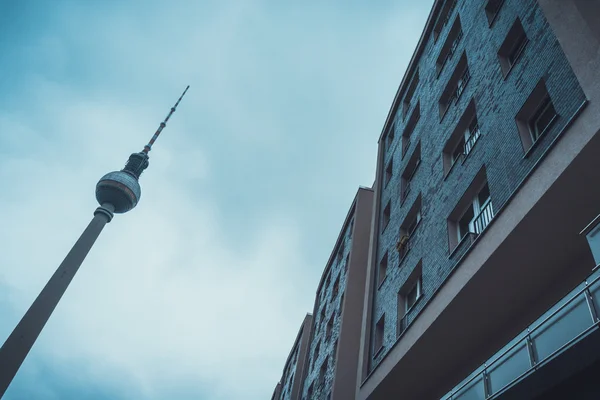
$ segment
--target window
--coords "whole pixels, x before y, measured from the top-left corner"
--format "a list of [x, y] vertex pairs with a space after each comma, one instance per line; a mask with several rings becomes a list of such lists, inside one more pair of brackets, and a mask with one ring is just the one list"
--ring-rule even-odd
[[334, 322], [334, 314], [332, 314], [327, 324], [326, 331], [326, 340], [329, 340], [331, 336]]
[[400, 237], [396, 245], [396, 249], [398, 250], [401, 264], [411, 247], [411, 239], [415, 231], [421, 220], [421, 194], [419, 194], [408, 212], [406, 217], [400, 227], [399, 237]]
[[436, 63], [436, 70], [438, 77], [441, 72], [446, 64], [452, 57], [457, 50], [460, 42], [463, 36], [463, 33], [460, 18], [458, 15], [451, 28], [447, 38], [444, 44], [441, 49], [438, 57]]
[[401, 178], [401, 202], [403, 203], [406, 198], [410, 192], [410, 184], [417, 169], [420, 164], [421, 160], [421, 146], [419, 142], [410, 158], [404, 171]]
[[406, 296], [405, 305], [406, 309], [406, 313], [408, 313], [413, 306], [414, 306], [421, 295], [421, 279], [419, 278], [415, 283]]
[[464, 50], [440, 97], [439, 104], [440, 119], [442, 120], [452, 102], [458, 102], [458, 100], [464, 91], [469, 80], [470, 80], [470, 76], [466, 54]]
[[487, 181], [485, 168], [481, 168], [451, 214], [448, 221], [449, 237], [449, 243], [451, 252], [467, 237], [473, 238], [482, 233], [494, 216], [494, 212], [489, 187]]
[[382, 258], [382, 259], [379, 264], [378, 275], [378, 287], [382, 284], [385, 278], [387, 273], [388, 259], [388, 253], [386, 252]]
[[307, 396], [306, 400], [310, 400], [313, 399], [314, 385], [314, 383], [312, 383], [309, 387], [307, 392]]
[[437, 40], [440, 34], [445, 25], [448, 23], [457, 2], [457, 0], [447, 0], [441, 10], [433, 31], [434, 41], [438, 41]]
[[417, 103], [412, 113], [402, 134], [402, 156], [403, 158], [411, 144], [410, 138], [416, 126], [416, 125], [420, 118], [420, 102]]
[[320, 315], [320, 319], [319, 323], [321, 324], [323, 323], [325, 319], [326, 309], [326, 305], [323, 305], [323, 309], [322, 307]]
[[339, 308], [339, 310], [338, 308], [340, 315], [343, 310], [344, 302], [344, 294], [343, 292], [340, 299]]
[[468, 67], [467, 69], [466, 67], [463, 73], [458, 80], [456, 84], [456, 88], [454, 93], [453, 96], [455, 102], [457, 102], [464, 91], [465, 88], [467, 84], [470, 79], [470, 75]]
[[559, 116], [548, 92], [543, 79], [538, 82], [538, 83], [516, 116], [515, 119], [522, 143], [525, 152], [529, 151], [538, 140], [548, 131]]
[[344, 241], [341, 241], [341, 242], [338, 249], [337, 256], [337, 262], [339, 262], [342, 260], [344, 251], [345, 249], [345, 245]]
[[378, 322], [376, 323], [374, 339], [374, 347], [373, 352], [376, 356], [383, 347], [384, 333], [385, 315], [386, 314], [382, 315]]
[[504, 1], [505, 0], [488, 0], [485, 9], [486, 16], [488, 20], [490, 27], [493, 23]]
[[390, 129], [387, 133], [385, 139], [385, 146], [386, 152], [390, 150], [392, 146], [394, 138], [395, 124], [392, 124], [391, 128]]
[[460, 118], [456, 126], [445, 145], [443, 152], [443, 161], [444, 173], [447, 175], [458, 160], [462, 160], [472, 151], [475, 144], [481, 135], [477, 118], [475, 104], [473, 98], [467, 106], [466, 110]]
[[408, 326], [407, 316], [410, 311], [422, 296], [422, 261], [419, 260], [398, 293], [398, 315], [397, 336], [401, 335]]
[[314, 365], [319, 355], [320, 349], [320, 342], [318, 342], [314, 350], [312, 359], [311, 368], [312, 369], [314, 369]]
[[537, 141], [538, 139], [546, 130], [552, 123], [557, 116], [555, 109], [549, 96], [548, 96], [539, 108], [530, 121], [529, 126], [533, 142]]
[[401, 231], [409, 236], [412, 236], [421, 219], [421, 196], [419, 195], [417, 199], [409, 211], [405, 220], [401, 226]]
[[[458, 233], [459, 241], [469, 232], [477, 234], [481, 233], [493, 216], [493, 211], [491, 206], [491, 202], [489, 188], [487, 182], [480, 190], [478, 194], [473, 199], [469, 207], [459, 221]], [[489, 204], [489, 210], [487, 208]]]
[[339, 289], [340, 278], [338, 274], [338, 277], [337, 277], [332, 290], [332, 298], [334, 298], [337, 296]]
[[519, 18], [517, 18], [508, 32], [506, 37], [498, 51], [498, 55], [501, 68], [504, 77], [506, 78], [522, 53], [528, 41], [526, 34]]
[[323, 362], [320, 369], [319, 378], [319, 385], [321, 386], [325, 383], [326, 375], [328, 367], [329, 357], [327, 357]]
[[418, 68], [412, 77], [405, 96], [402, 105], [403, 106], [402, 111], [402, 118], [404, 119], [408, 113], [413, 96], [416, 90], [417, 86], [419, 82], [419, 73]]
[[383, 214], [382, 226], [383, 226], [382, 230], [385, 230], [390, 220], [391, 212], [391, 203], [389, 200], [388, 202], [384, 209]]
[[385, 177], [385, 185], [387, 186], [392, 177], [393, 171], [393, 159], [390, 159], [390, 160], [387, 167], [386, 166]]

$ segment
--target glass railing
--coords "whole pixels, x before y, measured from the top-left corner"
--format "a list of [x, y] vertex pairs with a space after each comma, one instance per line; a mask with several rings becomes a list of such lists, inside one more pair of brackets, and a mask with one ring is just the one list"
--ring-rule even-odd
[[552, 307], [525, 330], [485, 363], [472, 373], [450, 392], [444, 396], [441, 400], [482, 400], [494, 398], [532, 372], [543, 363], [548, 361], [597, 328], [599, 323], [597, 310], [600, 310], [600, 271], [596, 271], [569, 294]]

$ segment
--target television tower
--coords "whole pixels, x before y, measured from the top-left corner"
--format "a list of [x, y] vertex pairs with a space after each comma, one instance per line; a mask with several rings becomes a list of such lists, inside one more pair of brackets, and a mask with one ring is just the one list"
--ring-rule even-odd
[[114, 213], [124, 213], [134, 208], [140, 200], [141, 190], [138, 180], [141, 174], [149, 165], [149, 153], [154, 143], [179, 104], [189, 87], [188, 85], [148, 143], [141, 152], [131, 154], [124, 168], [120, 171], [111, 172], [103, 176], [96, 186], [96, 198], [100, 206], [94, 211], [94, 217], [53, 275], [15, 328], [0, 349], [0, 398], [2, 397], [19, 369], [76, 273], [104, 227], [113, 217]]

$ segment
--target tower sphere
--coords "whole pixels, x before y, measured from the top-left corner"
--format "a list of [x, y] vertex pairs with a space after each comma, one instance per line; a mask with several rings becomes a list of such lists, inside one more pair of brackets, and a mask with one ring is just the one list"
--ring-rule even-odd
[[107, 203], [113, 204], [115, 213], [124, 213], [134, 208], [137, 204], [141, 196], [141, 188], [136, 177], [125, 171], [114, 171], [103, 176], [96, 185], [96, 199], [100, 205]]

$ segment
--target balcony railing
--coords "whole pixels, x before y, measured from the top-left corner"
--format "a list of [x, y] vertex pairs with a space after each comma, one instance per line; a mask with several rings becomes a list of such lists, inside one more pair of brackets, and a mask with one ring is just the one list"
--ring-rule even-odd
[[533, 372], [543, 364], [547, 362], [598, 328], [600, 322], [597, 312], [600, 308], [600, 270], [595, 272], [585, 281], [551, 308], [535, 322], [475, 371], [460, 384], [442, 398], [442, 400], [491, 399], [497, 398], [509, 388]]
[[493, 206], [490, 200], [482, 209], [477, 217], [474, 221], [474, 226], [475, 232], [478, 236], [485, 229], [494, 216]]
[[471, 151], [477, 141], [481, 135], [480, 129], [479, 129], [478, 125], [476, 125], [471, 128], [470, 137], [465, 141], [463, 155], [463, 160]]

